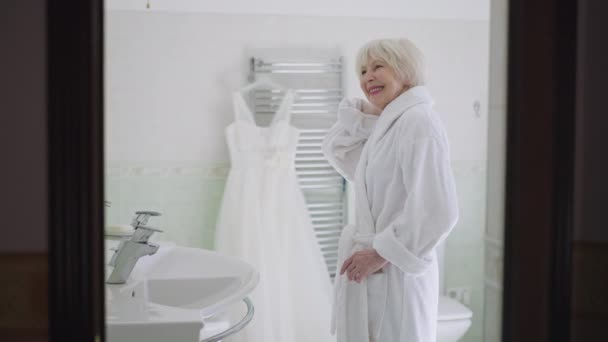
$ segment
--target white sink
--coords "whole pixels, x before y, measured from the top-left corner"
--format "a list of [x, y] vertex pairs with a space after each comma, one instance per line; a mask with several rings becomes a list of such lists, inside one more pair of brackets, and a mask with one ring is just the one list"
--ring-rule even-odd
[[115, 285], [106, 283], [106, 316], [107, 336], [108, 342], [169, 341], [175, 342], [198, 341], [199, 333], [203, 325], [203, 319], [244, 299], [256, 287], [258, 280], [258, 273], [248, 264], [238, 259], [220, 255], [215, 252], [194, 248], [165, 246], [161, 246], [155, 255], [144, 257], [139, 260], [126, 284]]
[[210, 309], [223, 301], [234, 293], [238, 293], [241, 283], [237, 277], [222, 277], [218, 278], [195, 278], [173, 279], [151, 279], [147, 281], [148, 293], [148, 301], [163, 305], [193, 309], [199, 309], [204, 312], [212, 311]]

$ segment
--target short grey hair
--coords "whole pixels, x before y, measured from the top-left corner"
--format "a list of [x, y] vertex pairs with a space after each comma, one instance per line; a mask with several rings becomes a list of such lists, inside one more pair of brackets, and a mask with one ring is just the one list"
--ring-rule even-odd
[[396, 73], [400, 80], [404, 81], [411, 87], [425, 84], [425, 72], [424, 57], [421, 51], [410, 41], [404, 38], [398, 39], [379, 39], [370, 41], [361, 47], [357, 53], [356, 64], [356, 70], [359, 80], [362, 76], [361, 71], [367, 65], [369, 58], [379, 60], [387, 64]]

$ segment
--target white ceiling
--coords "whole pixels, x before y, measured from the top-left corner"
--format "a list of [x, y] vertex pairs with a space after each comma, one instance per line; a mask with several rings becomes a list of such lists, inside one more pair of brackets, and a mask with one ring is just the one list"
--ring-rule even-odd
[[134, 10], [145, 11], [149, 1], [151, 11], [161, 11], [195, 13], [224, 13], [257, 14], [308, 15], [315, 16], [340, 16], [371, 17], [432, 19], [452, 19], [485, 20], [489, 19], [490, 0], [220, 0], [105, 0], [106, 10]]

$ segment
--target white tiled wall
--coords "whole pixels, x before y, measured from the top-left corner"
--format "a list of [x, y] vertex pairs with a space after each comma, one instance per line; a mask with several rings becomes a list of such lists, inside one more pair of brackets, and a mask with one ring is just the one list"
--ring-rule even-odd
[[[427, 56], [428, 86], [436, 102], [435, 108], [447, 126], [453, 160], [485, 160], [487, 127], [488, 22], [468, 20], [397, 20], [393, 19], [206, 14], [174, 14], [131, 12], [111, 12], [106, 15], [106, 67], [105, 71], [106, 97], [106, 158], [111, 161], [187, 161], [208, 163], [229, 162], [223, 130], [233, 119], [231, 93], [245, 84], [249, 66], [249, 51], [253, 48], [277, 48], [338, 49], [345, 58], [344, 84], [347, 96], [363, 97], [354, 70], [354, 57], [358, 48], [370, 39], [389, 37], [407, 37], [414, 41]], [[475, 101], [480, 101], [481, 108], [478, 115], [473, 108]]]
[[105, 181], [105, 199], [111, 202], [111, 207], [106, 208], [106, 220], [108, 224], [130, 223], [136, 211], [149, 210], [161, 212], [162, 216], [150, 218], [149, 225], [163, 229], [163, 233], [153, 235], [153, 241], [171, 241], [184, 246], [199, 247], [211, 249], [213, 247], [214, 229], [229, 166], [224, 164], [208, 165], [188, 163], [148, 162], [112, 162], [107, 165]]
[[470, 304], [468, 305], [473, 312], [473, 324], [461, 341], [479, 342], [483, 340], [483, 325], [484, 317], [483, 313], [484, 297], [483, 279], [484, 267], [484, 236], [486, 197], [485, 193], [486, 183], [486, 161], [453, 161], [452, 165], [458, 193], [459, 209], [459, 221], [446, 241], [445, 276], [446, 288], [468, 288], [470, 292]]

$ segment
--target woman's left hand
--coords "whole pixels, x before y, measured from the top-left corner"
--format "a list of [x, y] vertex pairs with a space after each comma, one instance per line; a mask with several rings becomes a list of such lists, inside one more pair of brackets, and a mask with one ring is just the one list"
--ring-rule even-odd
[[375, 249], [369, 249], [356, 252], [343, 263], [340, 272], [341, 275], [346, 272], [349, 280], [359, 283], [369, 275], [376, 272], [386, 265], [387, 261], [377, 253]]

